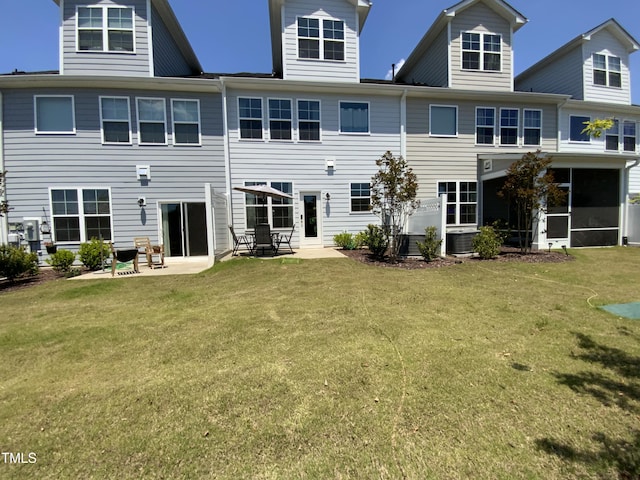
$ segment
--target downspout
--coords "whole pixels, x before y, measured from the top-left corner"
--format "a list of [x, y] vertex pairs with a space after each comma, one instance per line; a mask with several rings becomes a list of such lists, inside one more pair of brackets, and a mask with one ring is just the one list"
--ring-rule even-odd
[[[229, 141], [228, 118], [227, 86], [224, 79], [221, 76], [220, 81], [222, 88], [223, 126], [223, 139], [225, 168], [225, 178], [227, 202], [227, 215], [229, 224], [233, 224], [233, 214], [231, 188], [231, 172], [230, 149]], [[229, 246], [231, 241], [230, 232], [228, 234], [228, 238]]]
[[400, 140], [401, 156], [406, 159], [407, 157], [407, 127], [406, 129], [407, 121], [407, 96], [408, 92], [407, 89], [404, 89], [401, 97], [400, 108]]
[[[4, 110], [3, 101], [3, 95], [0, 90], [0, 172], [5, 172], [4, 151], [4, 131], [3, 114]], [[0, 245], [4, 244], [8, 244], [8, 215], [3, 215], [0, 219]], [[6, 199], [6, 188], [0, 197], [0, 202]], [[6, 177], [5, 179], [5, 188], [6, 186]]]
[[640, 160], [636, 159], [631, 165], [625, 167], [623, 174], [623, 187], [622, 191], [624, 207], [622, 213], [623, 216], [622, 221], [623, 228], [621, 237], [628, 237], [629, 209], [629, 188], [630, 170], [640, 164]]

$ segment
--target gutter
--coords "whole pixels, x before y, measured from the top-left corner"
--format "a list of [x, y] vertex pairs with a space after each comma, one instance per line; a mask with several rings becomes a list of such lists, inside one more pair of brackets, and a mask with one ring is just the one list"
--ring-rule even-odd
[[[3, 101], [3, 95], [1, 90], [0, 93], [0, 172], [5, 172], [4, 151], [4, 129], [3, 114], [4, 110]], [[4, 244], [8, 244], [8, 215], [0, 216], [0, 245]], [[6, 180], [5, 182], [5, 192], [0, 197], [0, 201], [6, 200]]]
[[401, 155], [406, 161], [407, 151], [407, 96], [408, 92], [405, 88], [401, 96], [400, 105], [400, 141]]
[[231, 171], [230, 148], [229, 140], [228, 119], [227, 88], [224, 78], [220, 78], [222, 100], [223, 120], [223, 138], [225, 167], [225, 177], [227, 201], [227, 207], [228, 223], [233, 225], [233, 214], [231, 188]]

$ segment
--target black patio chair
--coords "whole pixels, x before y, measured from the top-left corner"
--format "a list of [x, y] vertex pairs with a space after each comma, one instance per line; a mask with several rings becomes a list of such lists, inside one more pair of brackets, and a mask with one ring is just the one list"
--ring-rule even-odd
[[289, 234], [288, 235], [284, 234], [281, 234], [278, 239], [278, 250], [280, 249], [280, 245], [284, 244], [283, 243], [287, 244], [289, 249], [291, 253], [294, 253], [290, 243], [294, 233], [295, 227], [295, 223], [294, 223]]
[[138, 258], [138, 248], [128, 249], [120, 249], [116, 250], [112, 243], [110, 243], [110, 247], [112, 255], [111, 275], [114, 276], [116, 272], [117, 264], [120, 263], [126, 264], [132, 262], [133, 269], [124, 271], [119, 273], [139, 273]]
[[270, 226], [267, 224], [258, 224], [255, 228], [255, 235], [254, 252], [261, 251], [264, 253], [267, 249], [270, 251], [272, 256], [276, 254], [277, 250], [277, 242], [275, 242], [270, 230]]
[[244, 235], [238, 235], [236, 234], [232, 225], [228, 225], [229, 229], [232, 235], [234, 243], [232, 254], [234, 256], [238, 254], [238, 251], [241, 246], [245, 246], [251, 254], [253, 251], [253, 247], [252, 242], [248, 236]]

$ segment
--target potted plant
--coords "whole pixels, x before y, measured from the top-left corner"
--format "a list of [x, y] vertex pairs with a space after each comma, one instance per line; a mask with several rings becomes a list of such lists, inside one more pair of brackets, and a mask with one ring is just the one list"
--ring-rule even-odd
[[51, 254], [55, 254], [57, 251], [57, 246], [52, 242], [46, 242], [44, 243], [47, 253], [51, 255]]

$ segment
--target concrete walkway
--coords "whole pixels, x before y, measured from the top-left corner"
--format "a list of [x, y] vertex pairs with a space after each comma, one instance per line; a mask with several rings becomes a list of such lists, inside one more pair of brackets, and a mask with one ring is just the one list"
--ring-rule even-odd
[[[165, 257], [165, 268], [160, 268], [150, 269], [144, 264], [140, 265], [140, 273], [126, 273], [122, 270], [113, 277], [111, 275], [111, 270], [92, 272], [71, 278], [71, 280], [80, 280], [103, 279], [128, 278], [146, 276], [194, 274], [204, 271], [209, 268], [209, 261], [208, 257]], [[279, 260], [285, 258], [314, 259], [331, 258], [343, 258], [346, 256], [334, 248], [306, 248], [295, 250], [293, 254], [279, 254], [273, 257], [265, 256], [258, 257], [264, 260]], [[247, 257], [247, 255], [240, 255], [235, 257], [228, 253], [221, 261], [226, 261], [236, 258], [240, 258]]]

